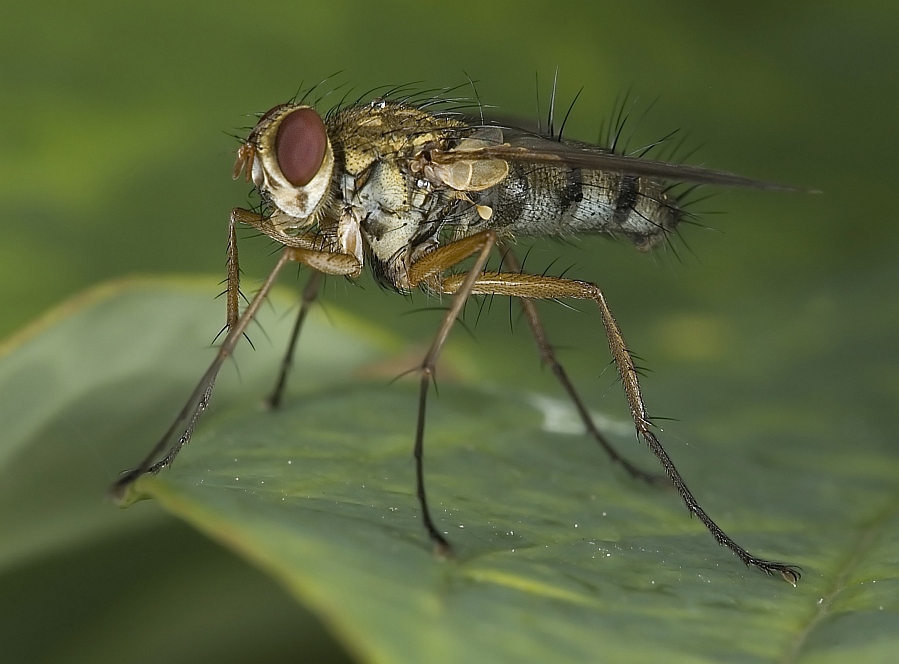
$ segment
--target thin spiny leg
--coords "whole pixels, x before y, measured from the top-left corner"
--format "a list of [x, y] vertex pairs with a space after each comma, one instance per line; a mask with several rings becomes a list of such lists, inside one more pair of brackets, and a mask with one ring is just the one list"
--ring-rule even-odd
[[436, 265], [441, 263], [441, 256], [446, 256], [454, 264], [463, 258], [458, 258], [459, 253], [466, 245], [471, 245], [468, 256], [474, 251], [478, 251], [477, 259], [467, 277], [454, 292], [453, 301], [442, 322], [434, 341], [419, 368], [421, 375], [414, 455], [416, 467], [417, 494], [421, 509], [424, 525], [434, 545], [435, 554], [439, 556], [452, 556], [452, 546], [435, 525], [429, 511], [424, 481], [423, 460], [423, 446], [426, 416], [427, 395], [434, 376], [436, 361], [452, 327], [463, 308], [479, 275], [485, 266], [495, 242], [495, 235], [491, 232], [487, 232], [473, 241], [470, 239], [456, 244], [458, 251], [450, 244], [442, 249], [447, 250], [429, 261]]
[[229, 220], [227, 258], [227, 288], [226, 292], [227, 310], [226, 326], [229, 330], [237, 323], [239, 316], [239, 302], [240, 294], [239, 287], [240, 273], [238, 259], [238, 246], [236, 228], [237, 219], [233, 213]]
[[[184, 445], [188, 443], [199, 418], [208, 405], [217, 376], [225, 360], [230, 356], [249, 323], [255, 316], [260, 306], [274, 283], [279, 272], [290, 259], [290, 251], [284, 251], [270, 274], [245, 311], [230, 328], [212, 363], [205, 373], [174, 421], [166, 432], [137, 467], [123, 474], [114, 484], [111, 491], [114, 496], [121, 497], [127, 487], [144, 474], [157, 472], [171, 463]], [[169, 448], [162, 459], [153, 462], [168, 445]]]
[[313, 271], [303, 291], [300, 308], [295, 321], [286, 353], [281, 363], [279, 375], [274, 388], [267, 400], [268, 406], [272, 409], [278, 408], [281, 403], [289, 372], [292, 366], [296, 346], [300, 332], [311, 305], [317, 297], [323, 276], [321, 272]]
[[[356, 276], [361, 270], [361, 263], [352, 255], [323, 251], [316, 248], [317, 236], [295, 236], [282, 243], [287, 245], [281, 254], [275, 266], [244, 312], [232, 322], [239, 294], [237, 279], [238, 273], [235, 224], [239, 222], [264, 226], [265, 218], [258, 214], [245, 210], [234, 208], [229, 226], [228, 271], [228, 332], [212, 363], [167, 431], [136, 468], [122, 474], [111, 488], [111, 494], [117, 498], [122, 498], [127, 488], [144, 474], [157, 472], [171, 463], [182, 448], [187, 444], [200, 417], [208, 405], [217, 376], [225, 360], [231, 355], [250, 322], [254, 319], [262, 303], [274, 284], [280, 271], [286, 263], [292, 261], [299, 262], [326, 274]], [[164, 452], [162, 459], [155, 461]]]
[[[698, 503], [652, 430], [652, 426], [642, 395], [637, 371], [619, 328], [599, 287], [590, 283], [566, 279], [517, 273], [486, 272], [479, 275], [468, 293], [478, 295], [498, 294], [533, 299], [568, 297], [593, 300], [599, 308], [611, 352], [620, 375], [637, 433], [656, 456], [690, 512], [700, 520], [720, 544], [728, 548], [748, 566], [755, 567], [770, 575], [777, 573], [785, 580], [795, 586], [801, 575], [797, 566], [767, 560], [753, 556], [722, 531]], [[468, 283], [470, 275], [463, 274], [450, 275], [441, 282], [442, 292], [453, 293], [464, 283]]]
[[[591, 415], [562, 365], [557, 359], [554, 349], [549, 341], [533, 300], [528, 298], [518, 298], [525, 313], [543, 363], [549, 367], [573, 403], [588, 433], [606, 452], [613, 462], [620, 464], [633, 478], [652, 484], [670, 484], [669, 476], [644, 471], [631, 463], [617, 451], [596, 426]], [[521, 267], [517, 257], [507, 243], [503, 242], [504, 259], [512, 270], [520, 272]]]
[[666, 473], [674, 484], [691, 514], [696, 515], [719, 543], [734, 552], [744, 564], [758, 568], [770, 575], [777, 572], [787, 581], [795, 586], [800, 577], [800, 572], [795, 566], [766, 560], [755, 557], [729, 537], [708, 515], [696, 500], [674, 465], [667, 452], [651, 430], [652, 425], [646, 410], [638, 379], [638, 374], [620, 331], [604, 297], [598, 287], [592, 286], [593, 298], [599, 307], [613, 356], [617, 365], [631, 410], [637, 432], [660, 461]]

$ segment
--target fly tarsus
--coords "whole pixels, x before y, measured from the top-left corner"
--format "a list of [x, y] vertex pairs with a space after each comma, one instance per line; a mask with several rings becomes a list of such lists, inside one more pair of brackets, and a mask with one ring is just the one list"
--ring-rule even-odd
[[[232, 354], [237, 343], [242, 337], [249, 322], [253, 319], [284, 265], [292, 259], [290, 252], [283, 252], [277, 263], [256, 295], [234, 325], [229, 325], [229, 330], [213, 361], [195, 388], [170, 427], [137, 467], [124, 473], [112, 486], [110, 492], [115, 499], [122, 500], [130, 486], [145, 474], [152, 474], [171, 464], [182, 448], [187, 444], [200, 417], [208, 406], [217, 376], [225, 360]], [[165, 451], [161, 460], [155, 460]]]
[[422, 513], [422, 520], [433, 546], [434, 556], [444, 559], [454, 557], [453, 547], [446, 538], [437, 528], [430, 514], [424, 480], [424, 452], [423, 447], [426, 416], [427, 395], [433, 376], [433, 365], [427, 363], [432, 354], [430, 352], [421, 369], [421, 380], [419, 398], [419, 405], [415, 443], [413, 454], [416, 466], [416, 491]]
[[774, 576], [778, 574], [787, 582], [796, 587], [801, 577], [801, 568], [795, 565], [781, 563], [757, 558], [749, 556], [742, 561], [748, 566], [757, 568], [770, 576]]
[[434, 524], [428, 505], [425, 487], [423, 463], [427, 397], [434, 374], [437, 359], [452, 327], [460, 314], [496, 242], [496, 234], [490, 230], [455, 243], [451, 243], [436, 250], [412, 267], [413, 280], [419, 282], [454, 265], [472, 255], [477, 256], [470, 272], [466, 273], [459, 286], [454, 292], [454, 298], [428, 351], [418, 369], [421, 378], [415, 440], [413, 455], [415, 460], [417, 495], [422, 513], [422, 520], [434, 547], [434, 554], [441, 559], [453, 557], [453, 549], [449, 542]]
[[[119, 501], [123, 500], [129, 487], [142, 476], [148, 474], [155, 474], [172, 463], [179, 452], [189, 441], [200, 417], [208, 406], [217, 376], [225, 356], [221, 350], [168, 430], [136, 468], [124, 472], [113, 485], [110, 491], [113, 498]], [[168, 449], [159, 461], [154, 460], [168, 445]], [[177, 433], [178, 437], [174, 444], [169, 443]]]
[[[672, 483], [691, 513], [696, 515], [718, 542], [736, 554], [748, 565], [757, 567], [770, 574], [776, 571], [791, 584], [799, 579], [799, 573], [796, 567], [755, 558], [728, 536], [706, 513], [694, 497], [655, 434], [642, 395], [638, 373], [620, 330], [599, 287], [590, 283], [560, 278], [519, 273], [485, 272], [480, 274], [467, 293], [483, 295], [506, 295], [527, 299], [547, 299], [570, 298], [592, 300], [598, 305], [608, 341], [633, 418], [636, 431], [661, 463], [668, 480]], [[443, 292], [452, 293], [462, 290], [462, 283], [470, 278], [471, 274], [461, 273], [444, 278], [442, 282]], [[654, 477], [627, 464], [613, 451], [609, 454], [637, 477]], [[583, 418], [588, 427], [592, 419]]]
[[684, 502], [691, 514], [696, 516], [710, 532], [719, 544], [729, 549], [736, 555], [748, 566], [757, 568], [772, 576], [776, 571], [788, 582], [795, 586], [801, 575], [798, 568], [793, 565], [774, 562], [755, 557], [738, 544], [717, 525], [699, 504], [686, 484], [667, 453], [657, 438], [649, 429], [649, 423], [645, 421], [638, 422], [637, 429], [639, 434], [659, 460], [668, 476]]
[[110, 488], [108, 494], [110, 498], [118, 503], [124, 501], [129, 487], [141, 476], [146, 473], [140, 467], [123, 472], [120, 476], [113, 484]]

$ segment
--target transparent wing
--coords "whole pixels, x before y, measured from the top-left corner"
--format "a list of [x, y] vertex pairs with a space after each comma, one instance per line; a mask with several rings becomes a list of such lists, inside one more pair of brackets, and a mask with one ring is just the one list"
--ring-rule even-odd
[[507, 132], [506, 143], [472, 149], [454, 150], [430, 150], [430, 160], [437, 165], [447, 165], [463, 161], [484, 160], [501, 160], [524, 163], [565, 165], [576, 168], [607, 171], [649, 178], [717, 185], [788, 191], [809, 191], [801, 188], [756, 180], [724, 171], [715, 170], [684, 164], [675, 164], [638, 157], [615, 154], [599, 146], [571, 141], [559, 141], [524, 133], [516, 136], [513, 132]]

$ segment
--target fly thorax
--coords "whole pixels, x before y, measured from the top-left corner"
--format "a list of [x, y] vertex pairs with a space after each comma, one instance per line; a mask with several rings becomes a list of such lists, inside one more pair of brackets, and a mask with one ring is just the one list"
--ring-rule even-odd
[[[395, 161], [385, 160], [372, 165], [365, 183], [356, 193], [357, 204], [361, 214], [361, 230], [373, 257], [384, 263], [405, 263], [407, 251], [418, 233], [424, 219], [427, 195], [422, 190], [417, 189]], [[394, 269], [399, 269], [400, 265], [393, 265]]]

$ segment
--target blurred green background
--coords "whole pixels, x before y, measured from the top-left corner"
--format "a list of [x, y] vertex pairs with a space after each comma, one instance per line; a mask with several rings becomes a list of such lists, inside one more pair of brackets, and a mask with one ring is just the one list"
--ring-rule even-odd
[[[253, 123], [252, 116], [332, 74], [361, 93], [375, 86], [423, 81], [422, 87], [456, 85], [474, 77], [483, 101], [531, 121], [535, 113], [535, 74], [541, 75], [544, 101], [554, 68], [560, 69], [559, 99], [562, 106], [584, 85], [568, 129], [572, 137], [593, 140], [622, 93], [639, 99], [638, 110], [660, 98], [639, 128], [644, 143], [678, 129], [689, 133], [688, 145], [703, 145], [693, 161], [751, 176], [822, 189], [820, 196], [725, 192], [705, 207], [728, 215], [704, 219], [720, 233], [687, 228], [686, 239], [698, 257], [677, 261], [636, 256], [629, 247], [601, 243], [575, 255], [579, 276], [597, 279], [609, 290], [621, 318], [629, 318], [628, 306], [649, 313], [661, 306], [678, 310], [691, 301], [730, 300], [750, 291], [780, 298], [828, 279], [841, 281], [894, 259], [898, 230], [889, 193], [897, 171], [891, 150], [895, 133], [898, 10], [893, 3], [663, 3], [402, 3], [294, 2], [226, 3], [38, 3], [7, 10], [0, 31], [3, 64], [0, 68], [0, 192], [4, 229], [0, 260], [4, 297], [0, 334], [9, 333], [51, 305], [93, 283], [124, 274], [182, 272], [218, 274], [223, 270], [226, 220], [230, 207], [247, 202], [247, 187], [229, 179], [236, 143], [229, 135]], [[370, 289], [344, 295], [336, 299], [350, 307], [403, 309], [403, 302]], [[264, 246], [257, 261], [248, 248], [245, 270], [258, 277], [270, 263]]]
[[[899, 232], [894, 203], [899, 16], [896, 3], [760, 2], [457, 2], [449, 3], [282, 2], [6, 3], [0, 28], [0, 277], [0, 337], [6, 337], [48, 308], [91, 285], [124, 275], [179, 273], [223, 275], [229, 208], [248, 202], [248, 187], [229, 178], [237, 143], [230, 135], [253, 123], [253, 116], [326, 77], [359, 90], [420, 81], [425, 88], [461, 84], [471, 75], [483, 101], [529, 122], [536, 113], [535, 73], [540, 76], [542, 99], [558, 66], [560, 107], [584, 87], [565, 132], [569, 137], [593, 141], [623, 93], [637, 100], [634, 120], [658, 97], [658, 102], [640, 122], [633, 145], [646, 144], [677, 128], [688, 134], [687, 146], [702, 146], [690, 161], [752, 177], [820, 189], [822, 195], [724, 191], [697, 206], [707, 227], [684, 228], [685, 245], [645, 256], [624, 244], [591, 239], [539, 243], [529, 261], [540, 270], [558, 257], [554, 269], [601, 284], [632, 346], [652, 369], [647, 391], [684, 382], [706, 386], [653, 409], [685, 420], [739, 397], [715, 390], [715, 376], [748, 371], [762, 377], [779, 367], [771, 396], [807, 415], [826, 412], [849, 431], [864, 427], [872, 445], [897, 453], [890, 431], [899, 387], [895, 332], [899, 323]], [[466, 341], [483, 374], [499, 384], [513, 379], [553, 390], [533, 354], [530, 339], [520, 324], [510, 342], [508, 307], [499, 301]], [[422, 296], [410, 302], [375, 287], [366, 276], [360, 289], [330, 279], [324, 305], [346, 308], [423, 346], [441, 314], [402, 315], [428, 303]], [[184, 528], [159, 516], [156, 536], [143, 531], [109, 553], [113, 568], [149, 542], [214, 558], [280, 616], [298, 610], [269, 582]], [[552, 333], [590, 395], [610, 390], [610, 373], [597, 380], [606, 355], [589, 364], [576, 359], [598, 347], [599, 320], [550, 306], [544, 308]], [[249, 239], [241, 245], [246, 290], [273, 264], [267, 241]], [[22, 597], [35, 595], [25, 578], [46, 579], [54, 568], [52, 558], [18, 575]], [[85, 569], [101, 565], [92, 549], [78, 551]], [[292, 639], [294, 615], [272, 641]]]

